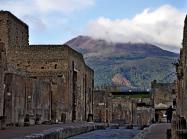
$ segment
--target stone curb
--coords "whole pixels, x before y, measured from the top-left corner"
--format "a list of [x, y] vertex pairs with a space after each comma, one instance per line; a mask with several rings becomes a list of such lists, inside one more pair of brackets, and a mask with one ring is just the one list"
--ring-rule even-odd
[[26, 136], [22, 138], [18, 137], [20, 138], [12, 138], [15, 139], [63, 139], [78, 135], [84, 133], [99, 129], [104, 129], [108, 126], [105, 124], [93, 124], [95, 123], [91, 124], [82, 125], [70, 126], [64, 127], [58, 128], [60, 127], [56, 128], [52, 128], [47, 130], [45, 130], [39, 133], [34, 133], [30, 135]]

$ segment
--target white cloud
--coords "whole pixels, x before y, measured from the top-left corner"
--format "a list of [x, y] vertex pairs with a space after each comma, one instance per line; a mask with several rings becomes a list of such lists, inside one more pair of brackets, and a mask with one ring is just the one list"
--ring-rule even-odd
[[72, 12], [83, 9], [90, 6], [94, 5], [95, 0], [7, 0], [5, 1], [0, 1], [0, 9], [5, 10], [9, 10], [11, 11], [18, 16], [39, 14], [45, 14], [51, 12], [69, 13]]
[[[38, 33], [42, 33], [43, 32], [45, 36], [46, 31], [49, 32], [55, 28], [63, 28], [65, 23], [67, 22], [70, 17], [70, 14], [72, 14], [76, 12], [84, 9], [94, 5], [95, 4], [95, 0], [0, 0], [0, 10], [4, 10], [9, 11], [28, 24], [30, 28], [31, 36], [34, 35], [38, 35]], [[53, 33], [48, 33], [51, 34]]]
[[33, 0], [36, 4], [39, 9], [44, 12], [48, 12], [55, 11], [62, 12], [66, 13], [71, 12], [85, 8], [89, 6], [95, 5], [94, 4], [94, 0]]
[[95, 21], [91, 21], [86, 28], [84, 32], [85, 32], [86, 35], [94, 36], [92, 37], [103, 39], [114, 42], [141, 42], [150, 43], [154, 44], [159, 45], [163, 48], [169, 50], [174, 51], [178, 50], [181, 46], [183, 31], [184, 22], [185, 14], [184, 12], [180, 11], [173, 7], [169, 5], [164, 5], [154, 10], [146, 9], [141, 13], [138, 14], [131, 19], [120, 19], [112, 20], [108, 18], [102, 17], [101, 17]]

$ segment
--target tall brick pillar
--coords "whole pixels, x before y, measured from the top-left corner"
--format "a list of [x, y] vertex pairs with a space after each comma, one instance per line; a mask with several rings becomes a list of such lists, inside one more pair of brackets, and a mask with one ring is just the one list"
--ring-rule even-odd
[[3, 102], [4, 98], [4, 71], [6, 66], [5, 65], [6, 61], [5, 63], [5, 52], [4, 43], [0, 42], [0, 116], [3, 116], [3, 106], [4, 100]]
[[4, 109], [4, 72], [6, 69], [6, 60], [5, 47], [4, 43], [0, 42], [0, 129], [4, 129], [5, 128], [5, 124]]

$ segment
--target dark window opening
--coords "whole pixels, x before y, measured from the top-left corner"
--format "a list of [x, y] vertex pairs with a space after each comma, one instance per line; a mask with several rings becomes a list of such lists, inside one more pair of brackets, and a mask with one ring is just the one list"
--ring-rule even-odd
[[41, 69], [44, 69], [44, 67], [41, 67]]
[[57, 69], [57, 64], [55, 64], [55, 69]]
[[176, 99], [173, 99], [173, 106], [176, 106]]
[[175, 89], [172, 89], [172, 94], [176, 94]]

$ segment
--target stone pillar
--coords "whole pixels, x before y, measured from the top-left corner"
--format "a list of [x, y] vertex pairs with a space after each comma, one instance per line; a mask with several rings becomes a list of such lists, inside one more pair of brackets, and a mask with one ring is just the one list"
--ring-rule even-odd
[[4, 43], [0, 43], [0, 116], [3, 116], [3, 112], [4, 98], [4, 72], [6, 65], [5, 67], [6, 62], [5, 53]]
[[0, 43], [0, 129], [4, 129], [5, 127], [5, 121], [6, 117], [4, 115], [4, 107], [5, 109], [4, 104], [4, 87], [5, 89], [4, 82], [4, 72], [6, 69], [6, 56], [5, 47], [4, 43]]

